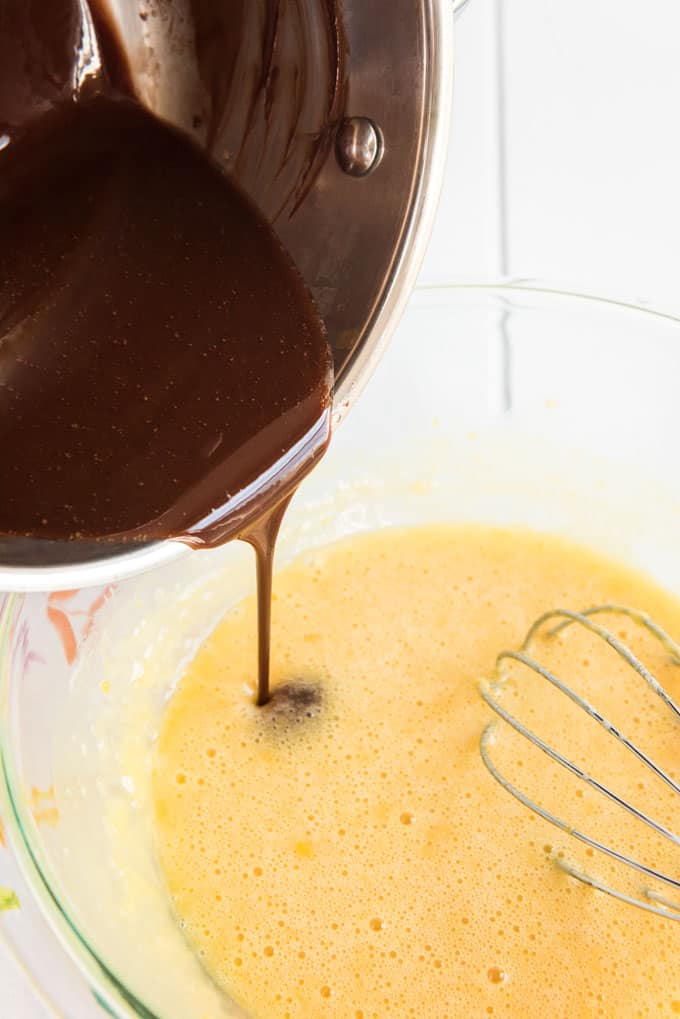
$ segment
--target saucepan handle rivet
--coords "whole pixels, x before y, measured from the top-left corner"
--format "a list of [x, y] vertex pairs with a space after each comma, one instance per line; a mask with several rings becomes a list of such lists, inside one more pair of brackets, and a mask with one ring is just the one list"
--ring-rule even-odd
[[383, 152], [383, 143], [380, 131], [370, 119], [363, 117], [350, 117], [344, 119], [339, 126], [336, 138], [336, 156], [339, 166], [346, 174], [356, 177], [362, 177], [373, 171], [380, 163]]

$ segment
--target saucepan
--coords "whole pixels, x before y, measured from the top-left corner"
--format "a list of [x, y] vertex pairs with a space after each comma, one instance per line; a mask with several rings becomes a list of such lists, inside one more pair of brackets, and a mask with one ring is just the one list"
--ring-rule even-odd
[[[387, 19], [384, 0], [291, 0], [283, 5], [266, 0], [108, 0], [111, 25], [123, 44], [137, 96], [150, 109], [194, 138], [238, 183], [274, 227], [303, 276], [324, 319], [335, 361], [334, 428], [353, 404], [383, 352], [415, 281], [437, 204], [447, 147], [453, 67], [452, 32], [454, 12], [465, 4], [459, 0], [391, 0]], [[189, 551], [181, 542], [169, 540], [111, 554], [104, 545], [93, 559], [66, 566], [0, 567], [0, 590], [52, 590], [110, 582], [182, 557]]]

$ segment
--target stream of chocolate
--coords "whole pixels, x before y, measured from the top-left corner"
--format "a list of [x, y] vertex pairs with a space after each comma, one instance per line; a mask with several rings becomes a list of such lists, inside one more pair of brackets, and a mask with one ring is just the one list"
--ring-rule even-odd
[[147, 112], [128, 93], [124, 62], [107, 32], [88, 29], [87, 8], [73, 0], [0, 0], [0, 558], [25, 560], [28, 548], [34, 561], [82, 559], [92, 547], [177, 538], [196, 546], [211, 546], [240, 536], [257, 551], [260, 607], [259, 703], [268, 698], [269, 606], [274, 543], [285, 504], [329, 441], [332, 361], [323, 325], [301, 278], [267, 223], [241, 193], [194, 143]]

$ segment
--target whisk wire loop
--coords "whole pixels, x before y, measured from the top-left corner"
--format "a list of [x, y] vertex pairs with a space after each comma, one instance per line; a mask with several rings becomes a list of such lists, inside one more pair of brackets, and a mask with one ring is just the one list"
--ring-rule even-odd
[[644, 665], [631, 651], [626, 645], [607, 629], [594, 622], [590, 617], [600, 613], [622, 614], [648, 630], [670, 654], [676, 664], [680, 665], [680, 646], [644, 613], [627, 607], [614, 604], [606, 604], [592, 607], [581, 612], [575, 612], [563, 609], [552, 610], [544, 614], [533, 623], [526, 635], [521, 650], [526, 651], [543, 625], [551, 619], [562, 617], [562, 621], [550, 631], [550, 635], [556, 635], [574, 623], [578, 624], [606, 641], [648, 684], [657, 696], [680, 718], [680, 708], [673, 699]]
[[[680, 794], [680, 785], [587, 700], [528, 653], [540, 630], [556, 619], [561, 621], [547, 630], [547, 636], [555, 636], [569, 626], [581, 626], [609, 645], [674, 713], [680, 720], [680, 708], [652, 673], [621, 639], [590, 617], [603, 613], [624, 615], [647, 630], [669, 654], [673, 663], [680, 666], [680, 646], [646, 614], [624, 606], [608, 604], [591, 607], [581, 613], [559, 608], [545, 613], [532, 624], [519, 651], [503, 651], [496, 659], [496, 681], [482, 680], [479, 693], [499, 718], [563, 768], [630, 815], [676, 845], [680, 845], [680, 837], [600, 782], [529, 729], [497, 700], [494, 693], [502, 689], [507, 679], [501, 674], [504, 663], [515, 660], [535, 675], [548, 682], [600, 725], [674, 792]], [[493, 778], [508, 792], [535, 814], [590, 848], [652, 879], [680, 891], [680, 880], [655, 869], [575, 828], [533, 800], [502, 774], [495, 765], [490, 751], [497, 725], [490, 724], [483, 732], [480, 742], [482, 760]], [[643, 889], [644, 899], [628, 895], [583, 872], [572, 864], [560, 859], [559, 866], [573, 877], [620, 900], [640, 907], [667, 919], [680, 921], [680, 905], [651, 889]]]
[[[504, 789], [509, 792], [525, 806], [542, 818], [589, 847], [602, 853], [619, 862], [631, 867], [651, 879], [659, 881], [680, 890], [680, 880], [664, 874], [591, 837], [570, 825], [535, 802], [499, 772], [491, 758], [489, 747], [493, 741], [495, 729], [493, 724], [487, 727], [480, 742], [480, 750], [482, 758], [488, 770]], [[571, 872], [570, 865], [561, 863], [559, 864]]]
[[[615, 889], [591, 875], [562, 860], [557, 860], [558, 864], [562, 870], [574, 878], [591, 887], [607, 894], [627, 904], [636, 906], [660, 917], [674, 921], [680, 921], [680, 905], [674, 903], [662, 896], [658, 895], [650, 890], [645, 890], [644, 893], [650, 901], [642, 900]], [[652, 903], [658, 902], [659, 906]], [[666, 909], [661, 903], [665, 903]]]

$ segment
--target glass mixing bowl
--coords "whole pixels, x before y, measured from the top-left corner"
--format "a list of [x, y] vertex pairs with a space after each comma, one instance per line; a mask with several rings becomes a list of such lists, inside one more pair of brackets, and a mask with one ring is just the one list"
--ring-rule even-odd
[[[395, 338], [362, 399], [339, 430], [324, 461], [301, 488], [285, 521], [278, 553], [279, 564], [311, 547], [366, 528], [438, 520], [468, 520], [526, 526], [565, 534], [646, 570], [680, 593], [680, 479], [672, 469], [675, 436], [680, 430], [680, 320], [633, 306], [527, 286], [488, 286], [417, 290]], [[8, 596], [0, 614], [0, 793], [5, 825], [43, 911], [112, 1015], [203, 1019], [241, 1014], [211, 984], [174, 923], [154, 856], [149, 806], [149, 775], [154, 740], [163, 706], [187, 658], [229, 605], [254, 588], [250, 549], [236, 543], [213, 553], [200, 552], [112, 588]]]

